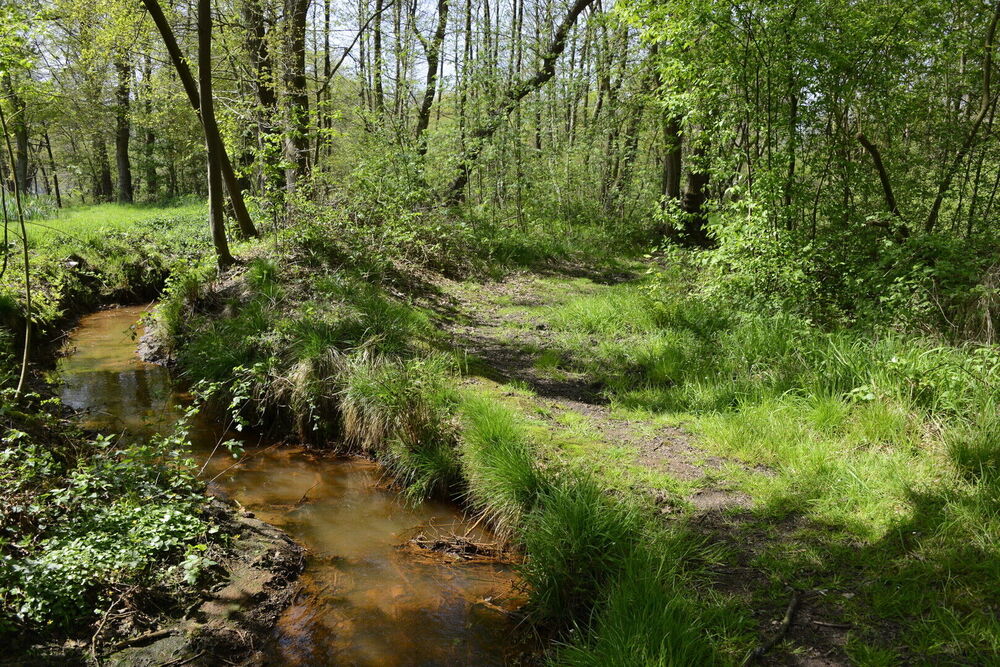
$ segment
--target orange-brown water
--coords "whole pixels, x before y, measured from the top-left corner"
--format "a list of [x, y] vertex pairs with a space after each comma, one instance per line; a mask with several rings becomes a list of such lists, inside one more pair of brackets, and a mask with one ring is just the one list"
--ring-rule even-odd
[[[512, 620], [496, 609], [512, 598], [517, 581], [508, 567], [491, 563], [451, 563], [420, 557], [398, 547], [419, 530], [426, 534], [473, 533], [488, 540], [451, 505], [432, 502], [410, 505], [384, 484], [374, 463], [320, 455], [298, 448], [270, 446], [247, 441], [246, 456], [236, 466], [226, 451], [214, 451], [221, 438], [234, 435], [210, 418], [202, 417], [191, 431], [195, 450], [205, 464], [203, 476], [210, 481], [210, 489], [232, 498], [264, 520], [283, 528], [310, 551], [303, 578], [304, 590], [282, 616], [268, 648], [271, 665], [473, 665], [505, 664], [514, 645]], [[86, 426], [140, 437], [164, 430], [178, 418], [184, 400], [166, 369], [140, 361], [136, 355], [135, 328], [143, 307], [129, 307], [102, 311], [84, 318], [70, 339], [74, 352], [59, 362], [62, 401], [86, 413]]]

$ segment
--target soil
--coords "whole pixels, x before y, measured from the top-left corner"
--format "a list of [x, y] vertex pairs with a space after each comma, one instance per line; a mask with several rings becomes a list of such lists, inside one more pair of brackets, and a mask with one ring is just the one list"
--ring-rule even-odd
[[226, 574], [211, 590], [204, 591], [201, 602], [189, 610], [184, 618], [163, 625], [147, 635], [152, 640], [139, 644], [135, 638], [116, 645], [130, 644], [102, 659], [101, 664], [108, 666], [183, 665], [263, 665], [262, 646], [281, 613], [296, 593], [295, 581], [304, 564], [304, 550], [282, 531], [218, 499], [214, 499], [209, 509], [224, 533], [233, 537], [219, 564]]

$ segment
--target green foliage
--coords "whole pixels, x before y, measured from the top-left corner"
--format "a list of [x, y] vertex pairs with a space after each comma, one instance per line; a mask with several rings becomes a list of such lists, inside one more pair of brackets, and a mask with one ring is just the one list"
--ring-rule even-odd
[[628, 503], [610, 498], [593, 478], [571, 476], [557, 481], [538, 499], [539, 507], [527, 517], [522, 539], [528, 556], [522, 571], [525, 580], [531, 590], [531, 612], [540, 620], [566, 625], [574, 620], [587, 618], [592, 608], [645, 536], [638, 508]]
[[523, 428], [512, 412], [496, 402], [485, 397], [469, 397], [462, 402], [463, 427], [461, 436], [462, 446], [462, 470], [468, 485], [468, 502], [479, 513], [486, 516], [490, 524], [499, 534], [509, 538], [523, 525], [525, 515], [531, 511], [548, 485], [546, 477], [538, 468], [535, 451]]
[[570, 667], [639, 666], [672, 667], [726, 664], [709, 644], [703, 625], [689, 599], [676, 589], [677, 565], [685, 556], [679, 541], [674, 540], [655, 555], [647, 551], [634, 553], [615, 565], [621, 572], [607, 588], [589, 632], [581, 630], [569, 645], [557, 650], [553, 663]]
[[183, 428], [171, 436], [156, 437], [146, 442], [124, 442], [101, 436], [89, 442], [81, 439], [50, 413], [52, 401], [36, 405], [36, 412], [27, 422], [8, 419], [0, 455], [0, 480], [4, 489], [0, 525], [0, 631], [66, 628], [93, 617], [105, 594], [131, 586], [190, 585], [211, 562], [197, 555], [211, 527], [201, 515], [205, 497], [195, 476]]
[[435, 495], [444, 497], [459, 485], [459, 468], [455, 445], [456, 435], [451, 418], [457, 399], [452, 383], [454, 370], [452, 361], [444, 356], [404, 359], [391, 359], [356, 353], [346, 360], [344, 373], [338, 381], [344, 386], [339, 395], [345, 437], [352, 444], [382, 460], [404, 486], [409, 497], [419, 499]]

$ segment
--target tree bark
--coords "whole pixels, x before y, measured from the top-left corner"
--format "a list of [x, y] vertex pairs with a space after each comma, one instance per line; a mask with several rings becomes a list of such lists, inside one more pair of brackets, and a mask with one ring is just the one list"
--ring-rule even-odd
[[872, 160], [880, 180], [887, 209], [891, 213], [895, 216], [900, 217], [900, 214], [891, 184], [889, 176], [884, 166], [879, 149], [862, 133], [859, 132], [856, 137], [859, 142], [869, 154]]
[[684, 244], [710, 248], [712, 242], [708, 234], [704, 212], [704, 205], [707, 199], [707, 190], [710, 180], [710, 174], [700, 169], [697, 165], [697, 158], [704, 155], [705, 149], [700, 147], [693, 150], [693, 165], [689, 168], [684, 192], [681, 199], [681, 210], [685, 214], [682, 234], [679, 240]]
[[[209, 140], [210, 133], [206, 130], [207, 181], [208, 187], [210, 227], [220, 269], [225, 269], [236, 262], [230, 252], [226, 235], [222, 189], [220, 147], [221, 141]], [[197, 24], [200, 109], [204, 126], [215, 123], [212, 83], [212, 70], [211, 55], [212, 33], [211, 0], [198, 0], [197, 6], [198, 10]], [[216, 127], [214, 136], [218, 137], [218, 132]]]
[[54, 192], [56, 200], [57, 208], [62, 208], [62, 203], [61, 194], [58, 177], [51, 147], [50, 139], [47, 130], [43, 135], [44, 139], [54, 188]]
[[665, 150], [661, 190], [666, 201], [679, 201], [681, 196], [682, 158], [682, 144], [680, 119], [667, 112], [663, 122], [663, 134]]
[[129, 118], [130, 96], [130, 84], [132, 73], [131, 67], [127, 60], [123, 58], [115, 61], [118, 80], [116, 91], [116, 133], [115, 137], [116, 159], [118, 174], [118, 202], [131, 204], [134, 200], [131, 165], [129, 154], [130, 135], [131, 131]]
[[374, 98], [374, 104], [377, 117], [381, 121], [385, 108], [385, 103], [383, 85], [383, 72], [384, 68], [382, 42], [382, 13], [384, 9], [384, 0], [375, 0], [375, 14], [379, 17], [374, 24], [372, 49], [373, 53], [373, 70], [372, 74]]
[[306, 84], [305, 55], [306, 22], [310, 0], [285, 0], [284, 11], [287, 43], [286, 47], [287, 51], [284, 75], [285, 79], [287, 122], [284, 144], [285, 159], [291, 166], [286, 169], [286, 189], [290, 192], [294, 190], [298, 181], [308, 174], [309, 142], [309, 102]]
[[29, 174], [29, 157], [28, 153], [29, 133], [27, 117], [27, 107], [25, 101], [18, 93], [9, 74], [5, 73], [3, 80], [7, 95], [11, 105], [12, 113], [10, 118], [15, 140], [14, 175], [17, 187], [21, 193], [28, 193], [30, 189]]
[[423, 156], [426, 152], [427, 148], [426, 140], [423, 136], [429, 125], [433, 102], [436, 92], [436, 87], [441, 49], [445, 39], [449, 7], [448, 0], [438, 0], [438, 19], [436, 29], [430, 40], [425, 40], [417, 33], [426, 50], [427, 62], [427, 72], [423, 99], [418, 114], [415, 132], [419, 154]]
[[95, 133], [92, 138], [92, 144], [94, 153], [93, 194], [96, 202], [111, 202], [114, 198], [114, 190], [108, 153], [104, 137], [99, 133]]
[[[144, 188], [147, 198], [156, 198], [159, 188], [155, 158], [155, 149], [156, 137], [152, 123], [147, 122], [144, 134], [143, 161], [145, 184]], [[147, 118], [152, 115], [152, 102], [151, 98], [152, 88], [152, 67], [150, 55], [146, 54], [143, 71], [144, 85], [144, 105]]]
[[[242, 234], [248, 237], [257, 236], [257, 232], [247, 211], [240, 188], [219, 132], [211, 100], [207, 106], [211, 112], [202, 108], [202, 103], [197, 86], [170, 26], [157, 0], [142, 0], [162, 37], [189, 101], [200, 119], [205, 134], [206, 146], [211, 145], [219, 160], [222, 177], [230, 197], [237, 222]], [[211, 18], [208, 14], [206, 18], [208, 31], [207, 38], [210, 46], [211, 40]]]

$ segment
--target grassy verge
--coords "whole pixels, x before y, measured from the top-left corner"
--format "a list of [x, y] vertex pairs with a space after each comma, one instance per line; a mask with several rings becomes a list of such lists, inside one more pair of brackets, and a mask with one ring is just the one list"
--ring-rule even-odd
[[802, 591], [822, 591], [837, 622], [849, 625], [847, 653], [865, 665], [949, 661], [991, 662], [1000, 654], [1000, 628], [993, 604], [1000, 594], [1000, 461], [996, 393], [1000, 372], [1000, 350], [986, 345], [951, 346], [892, 333], [825, 332], [792, 317], [741, 313], [701, 297], [674, 274], [665, 274], [643, 285], [627, 284], [583, 293], [567, 284], [557, 305], [535, 307], [532, 314], [554, 333], [556, 344], [540, 361], [555, 372], [582, 372], [602, 383], [618, 415], [652, 424], [683, 425], [698, 436], [699, 447], [722, 461], [722, 469], [701, 483], [712, 485], [723, 479], [728, 490], [745, 493], [751, 501], [707, 522], [706, 536], [740, 553], [738, 557], [767, 578], [747, 603], [774, 608], [787, 598], [787, 585]]
[[[210, 251], [204, 215], [204, 204], [189, 204], [166, 208], [108, 205], [66, 209], [54, 217], [29, 220], [29, 248], [33, 294], [32, 319], [40, 340], [66, 323], [67, 317], [94, 309], [101, 303], [130, 302], [155, 296], [171, 272], [181, 265], [196, 261]], [[13, 332], [22, 328], [24, 279], [20, 261], [20, 240], [11, 227], [12, 253], [5, 271], [0, 276], [0, 324]]]

